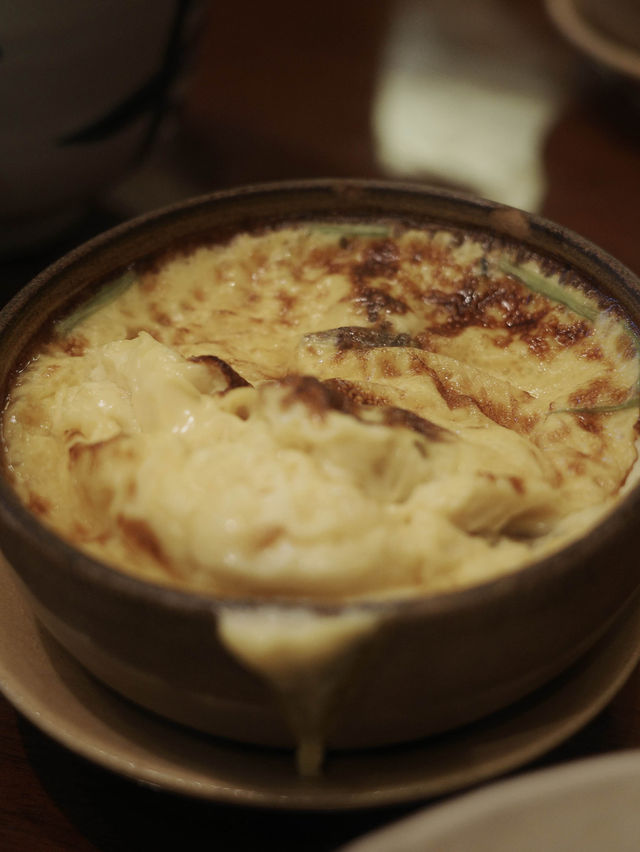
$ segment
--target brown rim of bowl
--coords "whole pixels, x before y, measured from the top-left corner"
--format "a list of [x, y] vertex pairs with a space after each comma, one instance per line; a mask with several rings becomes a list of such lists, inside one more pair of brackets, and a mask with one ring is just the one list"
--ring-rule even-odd
[[640, 53], [599, 29], [595, 24], [590, 23], [587, 17], [580, 12], [578, 0], [544, 0], [550, 18], [565, 39], [581, 52], [602, 65], [620, 74], [636, 79], [640, 78]]
[[[309, 214], [310, 196], [330, 199], [350, 197], [354, 206], [352, 210], [338, 209], [343, 218], [364, 218], [367, 214], [382, 217], [381, 200], [389, 218], [412, 221], [428, 221], [493, 232], [519, 242], [568, 266], [576, 265], [584, 277], [596, 279], [601, 272], [620, 289], [611, 294], [637, 325], [640, 319], [640, 282], [628, 269], [603, 250], [573, 232], [542, 217], [456, 191], [396, 181], [356, 179], [315, 179], [249, 185], [196, 197], [135, 218], [106, 231], [73, 250], [40, 273], [8, 302], [0, 312], [0, 345], [17, 320], [27, 321], [31, 300], [58, 279], [80, 268], [97, 253], [106, 252], [127, 234], [149, 233], [158, 222], [170, 222], [189, 212], [197, 215], [217, 204], [241, 203], [246, 199], [268, 204], [282, 196], [284, 215], [263, 217], [265, 223], [317, 218], [317, 214]], [[353, 607], [388, 614], [400, 612], [441, 615], [452, 610], [465, 611], [477, 606], [479, 600], [496, 600], [511, 596], [516, 588], [521, 595], [537, 584], [540, 575], [567, 575], [594, 551], [614, 541], [619, 533], [640, 516], [640, 484], [634, 486], [611, 512], [585, 535], [556, 552], [505, 575], [456, 590], [384, 600], [367, 597], [340, 602], [299, 597], [291, 598], [253, 596], [219, 597], [140, 579], [83, 553], [40, 522], [19, 499], [5, 476], [0, 474], [0, 522], [19, 536], [34, 539], [45, 557], [52, 553], [56, 562], [64, 561], [89, 581], [103, 581], [116, 593], [167, 608], [190, 611], [267, 606], [306, 608], [317, 613], [334, 614]], [[420, 198], [438, 200], [446, 212], [435, 215], [420, 207]], [[299, 210], [292, 210], [288, 200], [303, 192]], [[403, 215], [397, 208], [402, 199], [410, 202]], [[528, 234], [522, 233], [523, 222], [528, 226]], [[194, 234], [193, 228], [187, 228], [185, 235]], [[7, 391], [7, 378], [1, 390]]]

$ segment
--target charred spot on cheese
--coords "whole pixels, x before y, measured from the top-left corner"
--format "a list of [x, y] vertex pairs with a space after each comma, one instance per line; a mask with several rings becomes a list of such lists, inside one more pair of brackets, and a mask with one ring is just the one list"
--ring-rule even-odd
[[509, 479], [514, 489], [518, 494], [522, 494], [525, 492], [526, 488], [525, 484], [521, 477], [513, 476], [509, 477]]
[[615, 406], [621, 404], [627, 397], [629, 391], [625, 388], [616, 386], [611, 376], [605, 375], [591, 380], [588, 384], [573, 391], [568, 397], [570, 405], [575, 408], [593, 408], [599, 405]]
[[45, 517], [48, 515], [51, 509], [51, 502], [37, 494], [31, 494], [26, 501], [29, 508], [34, 514]]
[[334, 344], [338, 352], [352, 349], [359, 349], [389, 347], [407, 347], [411, 345], [411, 335], [404, 333], [395, 333], [389, 324], [383, 323], [373, 327], [347, 326], [325, 330], [308, 334], [304, 338], [305, 342], [312, 343], [317, 342], [324, 343], [329, 342]]
[[395, 243], [390, 240], [375, 243], [366, 249], [363, 260], [352, 267], [352, 275], [355, 282], [359, 284], [370, 279], [384, 277], [388, 278], [393, 277], [397, 274], [400, 264], [398, 249]]
[[382, 420], [385, 425], [402, 427], [410, 429], [418, 433], [431, 441], [440, 441], [450, 439], [454, 436], [448, 430], [406, 409], [391, 407], [387, 407], [382, 410]]
[[349, 415], [364, 423], [378, 424], [409, 429], [414, 431], [431, 441], [440, 441], [452, 437], [451, 433], [443, 427], [437, 425], [409, 410], [388, 405], [382, 398], [363, 393], [356, 385], [345, 380], [335, 379], [322, 382], [311, 376], [288, 376], [280, 383], [288, 390], [283, 402], [286, 407], [296, 402], [301, 402], [315, 415], [322, 416], [331, 410]]
[[552, 319], [548, 324], [547, 329], [547, 334], [552, 337], [562, 346], [573, 346], [578, 342], [589, 336], [593, 333], [593, 327], [588, 324], [586, 320], [581, 320], [564, 324]]
[[172, 326], [172, 318], [155, 303], [151, 303], [149, 308], [151, 316], [154, 322], [161, 326], [168, 327]]
[[170, 574], [176, 574], [175, 570], [164, 552], [157, 536], [148, 522], [143, 519], [128, 518], [118, 514], [116, 522], [123, 536], [136, 548], [148, 554], [154, 561], [163, 566]]
[[375, 393], [370, 389], [364, 387], [359, 383], [345, 379], [338, 378], [328, 379], [323, 381], [323, 385], [327, 388], [335, 390], [340, 397], [350, 399], [356, 404], [362, 406], [384, 406], [389, 404], [386, 398], [378, 393]]
[[72, 337], [64, 340], [62, 345], [65, 352], [72, 357], [79, 357], [84, 354], [87, 344], [81, 337]]
[[602, 433], [603, 424], [601, 419], [598, 415], [586, 412], [576, 412], [574, 416], [579, 426], [584, 430], [593, 434], [598, 435]]
[[329, 383], [324, 383], [312, 376], [305, 376], [291, 375], [283, 378], [280, 383], [287, 391], [282, 403], [286, 407], [298, 402], [304, 404], [311, 413], [317, 416], [322, 416], [332, 410], [352, 415], [356, 413], [357, 407], [347, 395], [342, 394], [336, 386]]
[[505, 330], [512, 334], [527, 332], [537, 327], [549, 311], [551, 307], [507, 280], [497, 281], [486, 278], [480, 279], [473, 275], [466, 275], [463, 284], [453, 291], [432, 290], [425, 294], [425, 301], [432, 303], [439, 309], [435, 314], [436, 323], [431, 326], [431, 330], [441, 334], [457, 334], [469, 326], [475, 325], [487, 328]]
[[227, 385], [227, 389], [231, 389], [241, 387], [251, 387], [251, 384], [238, 373], [233, 367], [220, 357], [213, 355], [204, 355], [192, 355], [189, 360], [194, 363], [204, 364], [217, 376], [220, 372], [226, 381]]
[[404, 314], [409, 310], [408, 305], [403, 301], [392, 296], [381, 288], [368, 287], [361, 290], [355, 298], [355, 303], [363, 306], [366, 311], [368, 320], [373, 323], [377, 323], [381, 316], [389, 314]]

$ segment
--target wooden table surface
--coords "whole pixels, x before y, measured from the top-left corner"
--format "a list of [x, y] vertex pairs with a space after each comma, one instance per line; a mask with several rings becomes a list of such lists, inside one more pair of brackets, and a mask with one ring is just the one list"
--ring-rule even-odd
[[[327, 175], [387, 176], [377, 163], [369, 118], [376, 68], [395, 3], [325, 2], [315, 16], [303, 16], [289, 0], [260, 4], [240, 3], [215, 5], [187, 93], [180, 133], [173, 149], [202, 190], [259, 180]], [[283, 850], [335, 850], [350, 839], [426, 804], [420, 803], [375, 811], [318, 815], [260, 811], [193, 800], [144, 788], [84, 761], [49, 739], [0, 697], [0, 850], [54, 851], [199, 849], [254, 850], [266, 845]], [[590, 238], [640, 274], [640, 96], [635, 105], [615, 87], [602, 96], [577, 58], [564, 50], [536, 3], [503, 4], [531, 18], [541, 39], [575, 65], [573, 90], [547, 133], [541, 154], [549, 185], [541, 213]], [[547, 765], [599, 753], [640, 746], [640, 670], [636, 670], [608, 707], [587, 727], [535, 765]], [[65, 249], [118, 220], [119, 215], [98, 202], [86, 221], [57, 244], [2, 263], [4, 299]], [[299, 110], [302, 103], [313, 103], [314, 110]], [[242, 36], [243, 53], [237, 51], [239, 32]]]

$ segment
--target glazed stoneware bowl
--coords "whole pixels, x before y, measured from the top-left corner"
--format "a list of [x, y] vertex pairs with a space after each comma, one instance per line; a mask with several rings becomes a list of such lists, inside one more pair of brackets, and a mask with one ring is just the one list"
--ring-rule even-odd
[[[506, 706], [560, 674], [590, 648], [619, 615], [640, 584], [638, 560], [640, 488], [631, 489], [612, 514], [582, 538], [549, 557], [502, 578], [459, 591], [392, 602], [361, 603], [384, 616], [384, 627], [353, 675], [353, 687], [346, 692], [328, 742], [334, 747], [368, 747], [412, 740], [459, 726]], [[44, 527], [17, 498], [6, 476], [0, 479], [0, 537], [2, 549], [42, 624], [89, 672], [127, 698], [165, 717], [215, 735], [265, 745], [293, 744], [279, 705], [264, 681], [238, 663], [219, 641], [215, 625], [225, 608], [256, 610], [272, 602], [250, 599], [226, 600], [151, 584], [118, 571], [83, 554]], [[198, 198], [125, 224], [85, 244], [42, 273], [6, 307], [0, 316], [0, 375], [5, 396], [17, 366], [52, 315], [124, 267], [169, 247], [228, 236], [240, 230], [278, 222], [339, 217], [396, 217], [416, 225], [435, 222], [492, 232], [559, 260], [617, 300], [633, 324], [640, 324], [640, 289], [634, 276], [611, 257], [578, 236], [544, 220], [497, 204], [431, 188], [379, 182], [329, 180], [250, 187]], [[341, 608], [291, 600], [277, 605], [337, 613]]]

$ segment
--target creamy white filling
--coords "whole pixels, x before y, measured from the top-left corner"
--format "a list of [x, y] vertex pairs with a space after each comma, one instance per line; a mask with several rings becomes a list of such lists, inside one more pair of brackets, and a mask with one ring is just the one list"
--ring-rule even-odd
[[275, 606], [248, 609], [224, 608], [218, 618], [218, 636], [234, 656], [268, 683], [281, 703], [287, 720], [297, 743], [297, 767], [302, 776], [319, 775], [324, 757], [324, 743], [348, 683], [367, 642], [383, 622], [381, 616], [361, 610], [348, 609], [336, 615], [316, 614], [307, 609]]
[[567, 493], [558, 487], [544, 454], [522, 435], [506, 429], [457, 428], [432, 437], [404, 425], [391, 425], [335, 410], [315, 411], [277, 381], [221, 392], [215, 375], [203, 365], [191, 363], [144, 333], [134, 339], [110, 343], [94, 351], [75, 381], [56, 391], [51, 402], [51, 424], [44, 441], [66, 446], [67, 469], [61, 472], [75, 498], [74, 521], [82, 519], [88, 531], [85, 545], [104, 553], [104, 541], [124, 539], [142, 557], [153, 551], [161, 570], [193, 587], [234, 593], [308, 595], [329, 598], [386, 593], [463, 584], [477, 577], [489, 577], [531, 557], [556, 521], [566, 514]]

